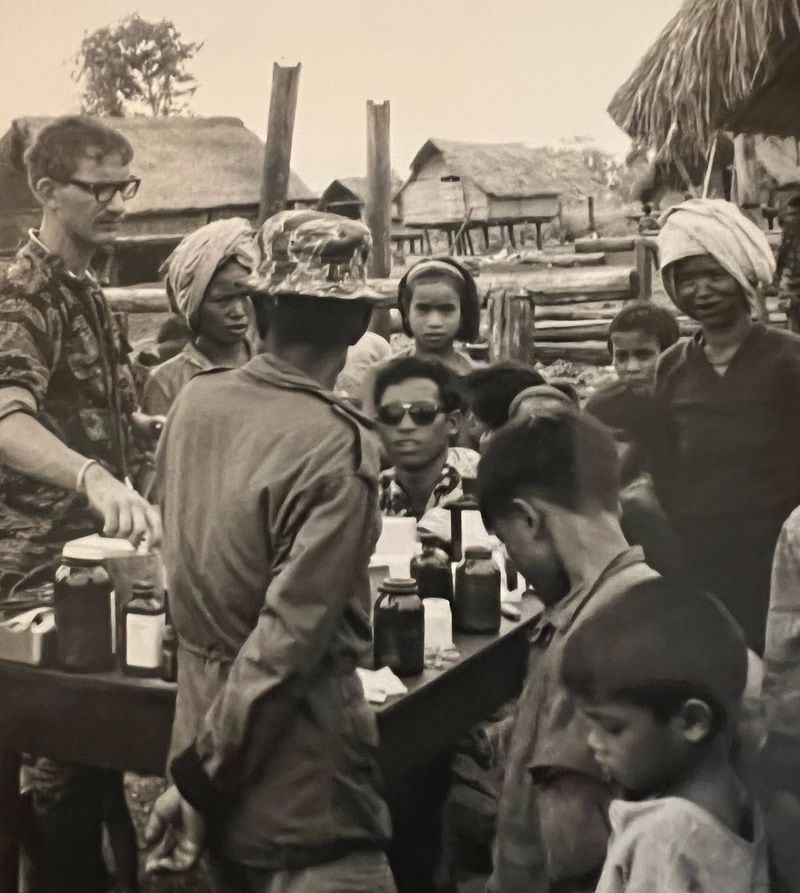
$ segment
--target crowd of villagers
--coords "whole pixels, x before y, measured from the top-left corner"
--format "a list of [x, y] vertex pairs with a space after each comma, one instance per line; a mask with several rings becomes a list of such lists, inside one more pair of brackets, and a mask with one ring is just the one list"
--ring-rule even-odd
[[[527, 675], [521, 696], [465, 738], [453, 756], [441, 847], [441, 886], [453, 890], [469, 875], [483, 876], [492, 893], [524, 891], [788, 891], [800, 889], [796, 840], [800, 821], [800, 336], [758, 320], [764, 289], [775, 280], [775, 260], [763, 232], [728, 201], [693, 198], [669, 210], [660, 221], [658, 252], [664, 287], [675, 309], [648, 302], [629, 302], [611, 322], [608, 345], [617, 380], [582, 401], [574, 387], [516, 362], [476, 365], [462, 347], [478, 338], [481, 306], [471, 272], [451, 257], [421, 259], [402, 276], [396, 302], [410, 345], [398, 354], [381, 334], [380, 315], [359, 310], [380, 303], [362, 278], [369, 237], [362, 224], [315, 211], [283, 212], [255, 231], [243, 218], [216, 220], [185, 237], [161, 270], [174, 315], [133, 365], [137, 410], [166, 424], [157, 458], [137, 480], [138, 491], [180, 507], [181, 529], [171, 530], [165, 513], [165, 562], [175, 590], [178, 634], [213, 636], [234, 652], [212, 683], [205, 663], [178, 681], [205, 709], [175, 719], [171, 788], [156, 805], [147, 834], [154, 840], [172, 825], [184, 847], [161, 844], [163, 868], [187, 867], [203, 848], [202, 817], [228, 784], [251, 785], [225, 762], [246, 746], [237, 710], [253, 711], [259, 697], [291, 714], [300, 695], [287, 702], [252, 676], [265, 666], [280, 677], [276, 692], [300, 683], [258, 651], [248, 627], [279, 615], [281, 636], [327, 655], [321, 633], [288, 602], [289, 583], [308, 550], [332, 572], [357, 544], [355, 490], [385, 515], [408, 515], [446, 551], [450, 548], [447, 504], [474, 486], [485, 526], [498, 540], [543, 607], [533, 628]], [[276, 795], [216, 828], [215, 890], [393, 890], [386, 862], [348, 863], [347, 871], [371, 871], [369, 882], [334, 881], [351, 849], [371, 858], [390, 834], [374, 790], [369, 811], [320, 825], [275, 820]], [[253, 612], [231, 592], [261, 559], [248, 519], [265, 510], [248, 499], [250, 453], [262, 442], [273, 493], [285, 494], [285, 511], [267, 507], [270, 541], [293, 555], [281, 523], [331, 523], [330, 540], [311, 540], [268, 581], [266, 610]], [[342, 444], [328, 430], [335, 416], [359, 434], [357, 479], [315, 521], [303, 475], [318, 453], [334, 472]], [[36, 414], [46, 362], [29, 359], [22, 336], [1, 348], [16, 360], [4, 372], [5, 414]], [[20, 281], [52, 254], [53, 217], [69, 230], [69, 207], [47, 173], [33, 183], [46, 214], [13, 274]], [[83, 138], [103, 150], [78, 158], [78, 170], [102, 175], [113, 162], [127, 184], [130, 148], [103, 133]], [[48, 785], [60, 768], [31, 762], [31, 787], [45, 817]], [[237, 552], [225, 556], [216, 538], [230, 512]], [[365, 636], [346, 612], [336, 628], [339, 644]], [[17, 297], [0, 307], [8, 324], [26, 328]], [[283, 810], [308, 808], [273, 778]], [[204, 470], [205, 493], [177, 482], [188, 471]], [[94, 194], [82, 179], [85, 202], [114, 203], [125, 194]], [[255, 428], [256, 397], [275, 407], [272, 417]], [[348, 787], [353, 803], [373, 783], [360, 774]], [[295, 757], [286, 755], [285, 777], [303, 785]], [[204, 572], [226, 582], [204, 601]], [[310, 691], [323, 702], [330, 694], [309, 668]], [[692, 336], [680, 338], [676, 310], [695, 323]], [[185, 557], [200, 548], [209, 564], [197, 568]], [[91, 467], [79, 476], [93, 507]], [[292, 447], [299, 428], [318, 440]], [[187, 667], [202, 659], [181, 651]], [[250, 652], [240, 667], [235, 648]], [[348, 706], [362, 696], [347, 689]]]

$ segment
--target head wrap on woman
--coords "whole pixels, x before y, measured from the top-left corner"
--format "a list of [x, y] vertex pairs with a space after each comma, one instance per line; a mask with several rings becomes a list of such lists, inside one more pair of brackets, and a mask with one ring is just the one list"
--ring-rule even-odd
[[414, 284], [419, 280], [428, 280], [438, 278], [447, 280], [457, 287], [460, 298], [461, 312], [461, 321], [456, 339], [465, 342], [474, 342], [478, 337], [480, 322], [480, 300], [474, 278], [466, 268], [450, 256], [422, 259], [412, 266], [401, 279], [398, 288], [398, 303], [405, 333], [412, 336], [408, 323], [408, 317]]
[[771, 283], [775, 269], [775, 262], [771, 248], [763, 232], [742, 214], [734, 204], [720, 199], [691, 199], [667, 211], [661, 218], [661, 229], [657, 238], [663, 283], [668, 294], [675, 302], [674, 263], [685, 258], [709, 254], [740, 284], [749, 303], [757, 314], [762, 310], [758, 287]]
[[258, 252], [250, 222], [242, 218], [229, 218], [215, 221], [204, 226], [185, 237], [161, 266], [160, 274], [165, 277], [166, 290], [172, 310], [183, 317], [192, 332], [196, 331], [197, 316], [212, 278], [219, 267], [231, 259], [236, 259], [250, 274], [258, 265]]

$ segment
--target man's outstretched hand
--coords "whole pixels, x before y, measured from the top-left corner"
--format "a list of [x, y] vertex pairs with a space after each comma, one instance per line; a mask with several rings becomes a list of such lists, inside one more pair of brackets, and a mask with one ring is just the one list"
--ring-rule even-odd
[[196, 865], [203, 849], [205, 832], [205, 818], [182, 797], [174, 785], [168, 788], [156, 801], [146, 824], [144, 833], [145, 843], [156, 846], [147, 859], [145, 870], [149, 873], [186, 871]]

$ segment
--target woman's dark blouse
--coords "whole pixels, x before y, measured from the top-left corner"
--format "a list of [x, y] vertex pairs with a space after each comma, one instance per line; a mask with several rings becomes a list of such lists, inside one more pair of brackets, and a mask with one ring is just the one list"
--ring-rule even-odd
[[656, 390], [659, 424], [653, 457], [653, 472], [660, 499], [674, 521], [725, 516], [786, 516], [800, 501], [800, 336], [755, 323], [722, 377], [717, 374], [704, 353], [702, 333], [667, 350], [659, 362]]

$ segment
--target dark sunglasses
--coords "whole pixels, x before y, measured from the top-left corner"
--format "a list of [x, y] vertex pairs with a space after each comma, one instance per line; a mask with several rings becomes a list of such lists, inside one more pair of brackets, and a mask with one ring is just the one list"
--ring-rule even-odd
[[140, 178], [133, 177], [123, 181], [109, 182], [87, 182], [75, 179], [69, 179], [62, 182], [76, 186], [86, 192], [92, 194], [98, 203], [107, 203], [112, 201], [118, 191], [124, 202], [132, 199], [137, 193], [141, 182]]
[[408, 412], [413, 422], [418, 425], [431, 425], [439, 414], [444, 410], [435, 403], [423, 401], [408, 403], [397, 402], [379, 406], [377, 410], [377, 416], [380, 422], [392, 426], [398, 426]]

